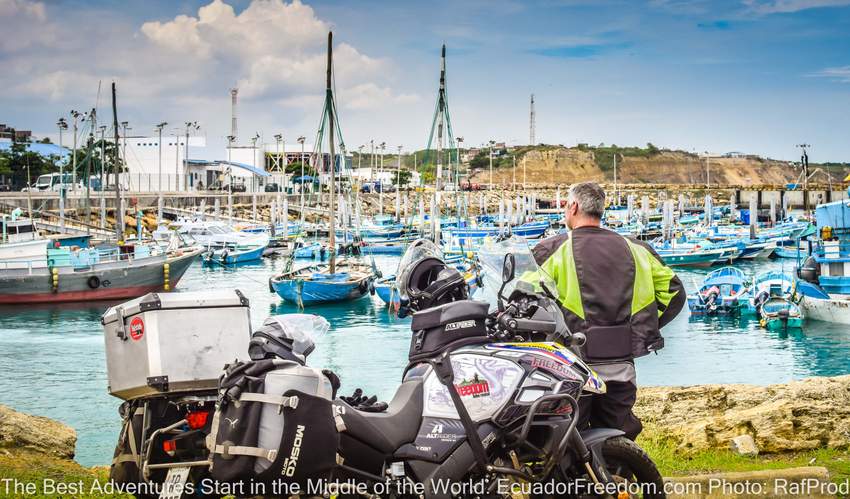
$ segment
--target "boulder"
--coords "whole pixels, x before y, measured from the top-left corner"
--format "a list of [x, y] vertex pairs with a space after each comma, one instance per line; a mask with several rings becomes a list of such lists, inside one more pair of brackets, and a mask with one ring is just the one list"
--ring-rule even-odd
[[647, 427], [651, 427], [659, 436], [677, 444], [679, 450], [686, 453], [710, 449], [729, 448], [734, 437], [749, 435], [761, 453], [810, 450], [823, 447], [834, 448], [850, 448], [850, 375], [847, 376], [811, 378], [777, 385], [760, 386], [736, 384], [730, 385], [703, 385], [684, 387], [646, 387], [640, 389], [634, 411]]
[[752, 436], [748, 434], [744, 434], [733, 438], [730, 445], [733, 451], [740, 455], [751, 456], [758, 456], [759, 450]]
[[29, 415], [15, 411], [0, 404], [0, 447], [25, 448], [62, 458], [73, 459], [75, 454], [76, 434], [75, 430], [63, 424], [45, 417]]

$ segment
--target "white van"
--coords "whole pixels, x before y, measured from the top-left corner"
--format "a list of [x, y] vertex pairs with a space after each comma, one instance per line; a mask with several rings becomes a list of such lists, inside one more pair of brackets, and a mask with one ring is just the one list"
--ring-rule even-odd
[[34, 184], [27, 188], [22, 189], [23, 192], [30, 191], [52, 191], [56, 192], [60, 191], [60, 187], [64, 185], [66, 190], [71, 190], [73, 187], [73, 175], [69, 173], [62, 174], [56, 173], [40, 175]]

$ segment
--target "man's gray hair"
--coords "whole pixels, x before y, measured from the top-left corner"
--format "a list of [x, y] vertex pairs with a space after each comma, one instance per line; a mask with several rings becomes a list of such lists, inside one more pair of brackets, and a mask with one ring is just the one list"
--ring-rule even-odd
[[605, 207], [605, 193], [599, 184], [592, 182], [583, 182], [571, 185], [569, 192], [568, 199], [577, 203], [579, 211], [584, 214], [591, 217], [601, 219], [603, 215]]

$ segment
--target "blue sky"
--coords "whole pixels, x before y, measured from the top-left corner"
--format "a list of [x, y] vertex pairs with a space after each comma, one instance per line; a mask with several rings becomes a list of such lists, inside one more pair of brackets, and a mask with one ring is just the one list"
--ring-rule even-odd
[[314, 136], [323, 92], [323, 53], [327, 28], [335, 30], [337, 80], [342, 130], [350, 150], [372, 139], [408, 149], [425, 147], [437, 86], [440, 43], [448, 45], [448, 91], [454, 129], [470, 146], [494, 139], [520, 144], [528, 142], [528, 102], [531, 92], [537, 97], [537, 141], [570, 145], [580, 142], [636, 145], [651, 142], [664, 147], [713, 152], [744, 151], [785, 159], [797, 158], [800, 141], [812, 144], [812, 161], [850, 161], [850, 0], [543, 0], [532, 2], [497, 0], [397, 2], [321, 0], [296, 4], [265, 0], [108, 2], [0, 0], [0, 61], [4, 69], [0, 74], [0, 122], [55, 136], [54, 121], [72, 109], [86, 110], [97, 104], [101, 118], [108, 117], [107, 88], [113, 79], [118, 82], [120, 119], [129, 121], [134, 133], [149, 133], [157, 122], [200, 121], [209, 143], [205, 157], [219, 157], [229, 128], [229, 87], [240, 86], [240, 143], [257, 133], [269, 142], [274, 134]]

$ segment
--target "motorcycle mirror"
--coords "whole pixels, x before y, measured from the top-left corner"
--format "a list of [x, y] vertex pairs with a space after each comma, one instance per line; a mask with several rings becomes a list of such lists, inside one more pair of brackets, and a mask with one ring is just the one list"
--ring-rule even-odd
[[586, 337], [584, 333], [579, 332], [573, 334], [570, 341], [571, 346], [575, 346], [582, 347], [586, 342]]
[[511, 253], [505, 255], [502, 272], [502, 279], [503, 283], [507, 283], [513, 280], [515, 276], [515, 255]]

